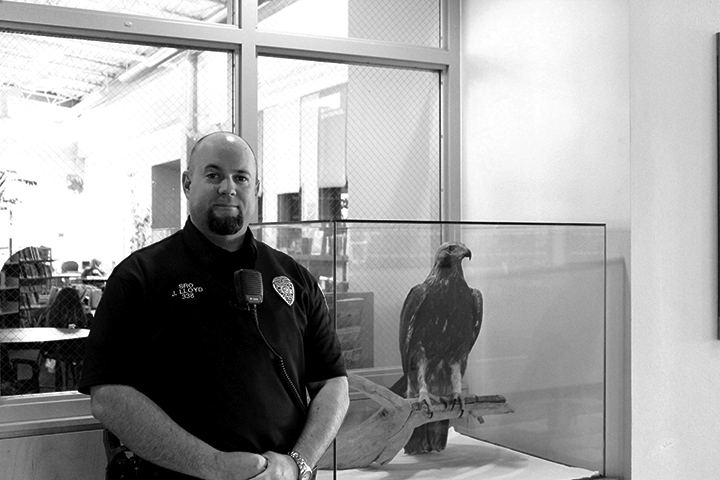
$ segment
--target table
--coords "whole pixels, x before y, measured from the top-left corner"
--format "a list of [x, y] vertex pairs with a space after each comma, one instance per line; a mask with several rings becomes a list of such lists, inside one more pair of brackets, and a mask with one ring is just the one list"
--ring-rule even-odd
[[[13, 365], [9, 352], [21, 350], [39, 350], [45, 348], [57, 347], [62, 342], [72, 341], [77, 344], [83, 341], [89, 335], [90, 329], [78, 329], [43, 327], [34, 327], [30, 328], [0, 328], [0, 395], [23, 393], [39, 393], [39, 366], [37, 360], [25, 359], [14, 359], [17, 362], [29, 365], [33, 373], [32, 377], [27, 380], [17, 380], [17, 374]], [[64, 356], [60, 354], [56, 355], [58, 361], [61, 365], [62, 375], [55, 376], [55, 386], [57, 392], [67, 389], [70, 375], [74, 382], [79, 377], [78, 362], [68, 357], [78, 357], [77, 350], [79, 346], [69, 350], [76, 355]], [[18, 387], [15, 383], [26, 382]], [[13, 381], [5, 380], [12, 377]]]
[[73, 281], [80, 278], [80, 272], [65, 272], [63, 273], [54, 273], [52, 276], [52, 285], [60, 288], [71, 285]]
[[86, 338], [91, 330], [87, 329], [53, 328], [54, 327], [32, 327], [30, 328], [0, 328], [0, 344], [41, 344], [45, 342], [58, 341], [81, 338]]
[[103, 276], [86, 276], [80, 278], [81, 282], [86, 285], [91, 285], [99, 287], [103, 289], [109, 277]]

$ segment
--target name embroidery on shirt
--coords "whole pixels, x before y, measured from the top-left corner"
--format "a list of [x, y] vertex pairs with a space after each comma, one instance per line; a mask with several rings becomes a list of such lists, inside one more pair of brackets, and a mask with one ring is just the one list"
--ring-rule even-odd
[[194, 298], [196, 293], [199, 293], [203, 291], [203, 287], [197, 287], [192, 283], [182, 283], [178, 285], [178, 291], [173, 290], [171, 297], [180, 296], [183, 300], [187, 299]]
[[292, 306], [294, 302], [295, 293], [293, 284], [289, 278], [285, 276], [278, 276], [273, 279], [272, 283], [275, 290], [288, 305]]

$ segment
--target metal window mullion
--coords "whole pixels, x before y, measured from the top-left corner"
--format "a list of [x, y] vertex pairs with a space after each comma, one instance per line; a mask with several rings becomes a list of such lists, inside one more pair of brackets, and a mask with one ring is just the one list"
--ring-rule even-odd
[[238, 132], [253, 148], [257, 153], [258, 137], [257, 127], [258, 123], [258, 62], [255, 43], [247, 42], [240, 47], [240, 59], [238, 67], [238, 77], [239, 81], [236, 85], [238, 90], [236, 110], [238, 121]]
[[448, 0], [445, 4], [443, 10], [443, 22], [442, 27], [444, 42], [448, 55], [448, 62], [446, 70], [441, 73], [441, 86], [440, 90], [441, 100], [440, 137], [441, 177], [441, 221], [463, 221], [462, 202], [462, 107], [460, 64], [460, 0]]
[[252, 1], [234, 0], [240, 3], [238, 24], [240, 28], [249, 31], [254, 31], [257, 29], [258, 21], [258, 7], [257, 2]]

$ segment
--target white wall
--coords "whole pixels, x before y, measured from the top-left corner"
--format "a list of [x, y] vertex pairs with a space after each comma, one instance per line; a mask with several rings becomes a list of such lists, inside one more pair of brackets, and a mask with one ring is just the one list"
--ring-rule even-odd
[[571, 0], [485, 0], [463, 2], [463, 99], [464, 167], [463, 210], [465, 218], [479, 216], [488, 220], [545, 221], [597, 221], [626, 226], [629, 217], [628, 162], [628, 78], [627, 11], [624, 0], [598, 0], [578, 2]]
[[630, 4], [632, 211], [632, 466], [633, 480], [718, 479], [720, 468], [720, 343], [717, 339], [717, 133], [716, 110], [715, 35], [720, 29], [720, 3], [713, 1], [661, 0], [632, 0]]
[[626, 280], [630, 254], [630, 174], [629, 53], [628, 9], [627, 0], [462, 0], [462, 151], [462, 220], [565, 222], [599, 222], [608, 224], [608, 260], [614, 267], [608, 270], [607, 300], [606, 433], [608, 440], [605, 474], [622, 475], [627, 441], [623, 429], [627, 407], [625, 342], [629, 321], [629, 288]]
[[[715, 35], [720, 29], [720, 3], [682, 0], [572, 1], [464, 0], [464, 25], [464, 218], [487, 217], [510, 220], [607, 220], [610, 229], [609, 252], [629, 260], [623, 235], [612, 236], [612, 230], [626, 231], [632, 224], [632, 322], [629, 346], [632, 352], [631, 412], [625, 427], [632, 432], [631, 444], [624, 447], [631, 457], [623, 469], [626, 479], [705, 479], [718, 478], [720, 433], [720, 343], [717, 338], [717, 149]], [[616, 103], [616, 122], [602, 104], [611, 105], [625, 82], [629, 82], [630, 156], [616, 157], [611, 153], [625, 149], [612, 144], [627, 126], [622, 114], [622, 102]], [[581, 115], [564, 122], [574, 108], [558, 113], [552, 97], [580, 108]], [[583, 73], [587, 69], [601, 75], [602, 81]], [[621, 67], [629, 56], [629, 75]], [[595, 161], [601, 162], [602, 170], [591, 168]]]

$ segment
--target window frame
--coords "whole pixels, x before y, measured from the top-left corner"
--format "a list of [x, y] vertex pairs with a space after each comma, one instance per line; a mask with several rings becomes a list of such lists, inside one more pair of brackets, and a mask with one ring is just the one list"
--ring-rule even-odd
[[[443, 221], [462, 220], [460, 187], [461, 93], [460, 70], [460, 0], [441, 0], [441, 48], [412, 46], [368, 40], [288, 34], [258, 31], [257, 2], [236, 1], [231, 24], [216, 24], [168, 19], [4, 1], [0, 3], [0, 28], [17, 32], [56, 35], [95, 40], [169, 45], [184, 48], [232, 52], [234, 60], [233, 112], [236, 131], [255, 147], [258, 142], [258, 99], [257, 90], [258, 56], [262, 55], [288, 58], [390, 67], [410, 68], [436, 71], [440, 73], [440, 181], [437, 189], [440, 199], [439, 219]], [[99, 424], [91, 415], [89, 397], [75, 391], [0, 398], [0, 439], [51, 433], [99, 429]]]

